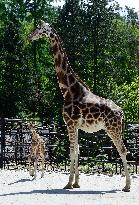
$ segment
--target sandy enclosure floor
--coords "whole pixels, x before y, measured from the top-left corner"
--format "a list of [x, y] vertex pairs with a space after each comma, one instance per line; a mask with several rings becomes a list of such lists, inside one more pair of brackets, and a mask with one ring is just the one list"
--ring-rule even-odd
[[121, 191], [125, 184], [125, 178], [118, 175], [111, 176], [105, 175], [92, 175], [80, 174], [80, 184], [81, 188], [77, 189], [69, 190], [64, 190], [63, 188], [66, 184], [68, 180], [69, 173], [50, 172], [45, 172], [44, 178], [40, 178], [40, 173], [37, 174], [37, 179], [32, 181], [32, 177], [30, 177], [28, 172], [23, 170], [15, 171], [4, 170], [0, 170], [0, 205], [61, 205], [107, 205], [139, 205], [139, 175], [135, 175], [131, 176], [132, 184], [131, 188], [131, 192], [126, 193]]

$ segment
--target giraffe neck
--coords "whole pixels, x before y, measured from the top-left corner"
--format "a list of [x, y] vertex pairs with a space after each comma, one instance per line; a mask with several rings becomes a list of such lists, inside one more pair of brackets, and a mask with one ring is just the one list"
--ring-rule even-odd
[[37, 139], [36, 135], [38, 134], [36, 133], [35, 129], [31, 129], [32, 135], [32, 139], [35, 139], [33, 140]]
[[[74, 72], [71, 67], [67, 57], [66, 53], [63, 48], [62, 43], [58, 35], [57, 35], [53, 29], [50, 31], [51, 32], [47, 34], [50, 39], [54, 57], [56, 71], [60, 89], [61, 89], [61, 91], [66, 102], [67, 101], [72, 101], [73, 99], [77, 99], [81, 94], [82, 90], [85, 89], [89, 90], [89, 89], [79, 78]], [[76, 94], [75, 92], [76, 90]]]

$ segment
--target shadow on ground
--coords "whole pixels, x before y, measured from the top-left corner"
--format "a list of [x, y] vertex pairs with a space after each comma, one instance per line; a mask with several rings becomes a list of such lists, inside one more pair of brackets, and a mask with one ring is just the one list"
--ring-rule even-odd
[[85, 190], [73, 190], [57, 189], [49, 189], [47, 190], [33, 190], [29, 192], [16, 192], [4, 194], [1, 194], [0, 197], [3, 196], [19, 195], [35, 194], [51, 194], [49, 195], [54, 194], [54, 195], [57, 194], [62, 194], [60, 195], [66, 194], [64, 195], [68, 194], [67, 195], [69, 194], [74, 195], [78, 195], [93, 194], [91, 195], [96, 194], [101, 194], [116, 193], [122, 190], [106, 190], [108, 191], [102, 190], [103, 191], [99, 190], [101, 191]]
[[33, 181], [33, 177], [32, 179], [22, 179], [15, 182], [10, 183], [7, 185], [12, 185], [18, 183], [23, 183], [29, 181]]

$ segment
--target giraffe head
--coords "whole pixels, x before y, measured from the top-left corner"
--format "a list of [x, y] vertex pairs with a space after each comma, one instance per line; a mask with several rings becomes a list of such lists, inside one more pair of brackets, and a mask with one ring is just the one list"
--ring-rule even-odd
[[32, 41], [36, 40], [45, 36], [47, 37], [51, 37], [52, 39], [52, 36], [51, 36], [53, 32], [52, 33], [52, 29], [51, 26], [47, 23], [46, 23], [43, 21], [41, 21], [39, 25], [34, 29], [36, 30], [33, 30], [29, 36], [29, 40]]
[[27, 123], [27, 127], [32, 131], [35, 130], [35, 124], [31, 123]]

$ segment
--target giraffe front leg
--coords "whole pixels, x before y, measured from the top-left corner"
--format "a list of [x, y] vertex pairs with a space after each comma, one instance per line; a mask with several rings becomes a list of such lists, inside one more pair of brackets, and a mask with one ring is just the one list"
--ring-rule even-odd
[[69, 180], [68, 184], [63, 188], [66, 189], [72, 189], [73, 188], [73, 184], [72, 186], [73, 183], [74, 175], [74, 167], [75, 153], [74, 146], [72, 146], [74, 147], [70, 146], [70, 173]]
[[75, 146], [75, 183], [73, 185], [74, 188], [80, 188], [79, 181], [79, 172], [78, 165], [79, 151], [78, 138], [78, 133], [77, 136]]
[[73, 188], [80, 188], [79, 181], [79, 175], [78, 164], [78, 160], [76, 160], [77, 157], [78, 159], [78, 154], [76, 158], [75, 156], [75, 182], [73, 185]]
[[63, 188], [66, 189], [72, 189], [73, 187], [74, 172], [74, 170], [76, 174], [76, 177], [74, 185], [76, 187], [78, 184], [79, 178], [79, 174], [77, 170], [78, 170], [77, 165], [78, 167], [78, 160], [76, 156], [76, 170], [75, 170], [74, 169], [75, 157], [75, 153], [76, 155], [75, 150], [77, 153], [76, 149], [78, 142], [78, 135], [77, 130], [75, 126], [75, 121], [71, 119], [67, 113], [65, 111], [63, 118], [64, 116], [64, 120], [67, 125], [68, 134], [70, 143], [70, 174], [68, 184]]
[[75, 143], [76, 139], [77, 136], [76, 135], [76, 130], [73, 124], [68, 128], [69, 139], [70, 141], [70, 173], [69, 180], [68, 184], [63, 188], [66, 189], [72, 189], [73, 187], [74, 171], [75, 154], [75, 147], [76, 141]]

